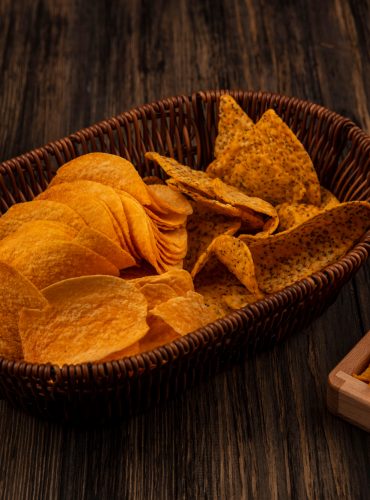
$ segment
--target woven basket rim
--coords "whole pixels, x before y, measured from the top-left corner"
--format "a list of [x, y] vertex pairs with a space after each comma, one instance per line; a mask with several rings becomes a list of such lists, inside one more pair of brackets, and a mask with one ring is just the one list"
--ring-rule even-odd
[[[9, 373], [20, 372], [25, 376], [31, 376], [59, 382], [70, 379], [71, 369], [75, 378], [88, 373], [105, 375], [120, 368], [127, 372], [137, 373], [141, 370], [145, 370], [157, 368], [180, 356], [194, 352], [201, 344], [206, 345], [222, 330], [221, 326], [232, 328], [246, 321], [247, 325], [253, 312], [253, 321], [265, 318], [283, 305], [287, 307], [294, 301], [302, 301], [317, 284], [330, 281], [330, 275], [343, 275], [345, 268], [347, 274], [351, 274], [359, 260], [364, 263], [370, 250], [370, 228], [355, 246], [345, 255], [332, 264], [306, 278], [298, 281], [279, 291], [243, 308], [236, 310], [225, 316], [180, 338], [152, 350], [135, 355], [101, 363], [94, 362], [60, 365], [32, 363], [21, 360], [12, 360], [0, 356], [0, 369], [5, 370]], [[103, 131], [117, 121], [121, 124], [126, 121], [131, 123], [145, 115], [151, 107], [159, 112], [161, 108], [167, 110], [173, 105], [188, 104], [203, 100], [218, 100], [222, 94], [229, 94], [236, 98], [240, 95], [254, 97], [259, 101], [263, 98], [285, 99], [287, 103], [295, 108], [299, 105], [307, 107], [310, 113], [324, 113], [326, 120], [336, 121], [348, 129], [348, 140], [363, 141], [370, 154], [370, 136], [351, 120], [325, 107], [307, 100], [272, 92], [219, 89], [195, 92], [188, 96], [181, 95], [160, 99], [134, 108], [81, 129], [64, 137], [0, 163], [0, 174], [6, 169], [28, 160], [33, 160], [36, 154], [41, 159], [45, 153], [55, 153], [57, 149], [61, 151], [77, 138], [92, 133], [97, 137], [99, 128]], [[173, 352], [178, 352], [174, 358]]]

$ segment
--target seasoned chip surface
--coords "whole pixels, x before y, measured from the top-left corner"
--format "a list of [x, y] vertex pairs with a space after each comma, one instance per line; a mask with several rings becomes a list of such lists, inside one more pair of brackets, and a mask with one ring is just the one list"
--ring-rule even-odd
[[98, 361], [108, 357], [118, 359], [124, 349], [138, 341], [145, 335], [149, 328], [146, 321], [147, 309], [147, 302], [145, 298], [135, 286], [121, 279], [108, 276], [89, 276], [81, 278], [66, 280], [46, 288], [42, 292], [49, 304], [41, 310], [23, 309], [20, 314], [19, 328], [24, 350], [24, 356], [27, 361], [37, 363], [50, 363], [59, 365]]

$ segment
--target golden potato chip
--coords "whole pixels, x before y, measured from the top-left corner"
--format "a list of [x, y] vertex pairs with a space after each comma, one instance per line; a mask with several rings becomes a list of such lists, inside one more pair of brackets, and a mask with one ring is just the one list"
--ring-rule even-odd
[[147, 214], [153, 222], [158, 228], [168, 230], [177, 229], [185, 226], [187, 221], [187, 215], [175, 214], [176, 213], [160, 214], [154, 212], [148, 207], [144, 207]]
[[64, 223], [77, 231], [83, 228], [86, 224], [76, 211], [64, 204], [53, 201], [45, 200], [36, 200], [28, 202], [19, 203], [12, 206], [0, 219], [0, 240], [19, 229], [22, 224], [36, 220], [46, 220]]
[[145, 352], [157, 348], [173, 341], [182, 337], [164, 321], [160, 317], [150, 316], [147, 321], [149, 325], [149, 330], [147, 334], [139, 341], [139, 346], [140, 352]]
[[223, 264], [227, 267], [230, 272], [235, 275], [251, 294], [258, 296], [262, 296], [257, 282], [255, 268], [251, 252], [246, 244], [239, 239], [228, 235], [221, 235], [214, 239], [209, 246], [204, 254], [198, 260], [195, 265], [191, 274], [193, 278], [213, 255]]
[[73, 241], [82, 246], [86, 247], [104, 257], [119, 269], [123, 269], [137, 265], [135, 259], [128, 253], [102, 233], [87, 226], [76, 235]]
[[240, 239], [248, 245], [254, 263], [257, 280], [260, 289], [268, 293], [274, 293], [299, 280], [303, 279], [333, 263], [346, 254], [361, 237], [369, 227], [370, 205], [366, 202], [353, 202], [344, 203], [322, 212], [298, 226], [262, 239], [254, 239], [247, 235], [241, 235]]
[[51, 200], [63, 203], [75, 210], [80, 215], [87, 225], [101, 232], [117, 243], [120, 242], [113, 224], [113, 217], [104, 203], [98, 199], [91, 196], [81, 191], [74, 183], [70, 183], [58, 184], [49, 188], [37, 197], [38, 200]]
[[23, 353], [21, 341], [18, 328], [19, 314], [22, 308], [26, 307], [34, 309], [41, 309], [48, 305], [47, 301], [31, 282], [10, 266], [0, 261], [0, 278], [2, 285], [0, 291], [0, 319], [1, 323], [0, 340], [0, 356], [11, 359], [19, 359], [23, 358]]
[[228, 149], [233, 142], [240, 142], [247, 131], [254, 125], [252, 120], [248, 116], [232, 97], [227, 94], [225, 94], [220, 97], [219, 106], [219, 111], [218, 134], [216, 138], [214, 151], [215, 157], [219, 157], [224, 151]]
[[32, 245], [17, 243], [16, 239], [8, 241], [13, 235], [11, 235], [0, 242], [0, 260], [12, 266], [32, 282], [39, 289], [68, 278], [90, 275], [103, 274], [115, 276], [119, 276], [119, 271], [117, 267], [100, 255], [87, 248], [77, 244], [72, 241], [53, 240], [47, 235], [40, 235], [39, 241], [32, 242]]
[[[180, 164], [172, 158], [163, 157], [156, 153], [151, 152], [145, 154], [145, 157], [158, 163], [172, 179], [168, 183], [199, 202], [199, 196], [211, 200], [210, 205], [215, 205], [215, 202], [225, 205], [229, 205], [234, 208], [240, 209], [240, 216], [243, 220], [244, 224], [249, 223], [251, 227], [257, 229], [263, 228], [266, 222], [271, 218], [276, 219], [275, 228], [277, 225], [277, 215], [275, 209], [268, 203], [261, 199], [249, 197], [239, 191], [233, 187], [224, 183], [219, 179], [213, 179], [205, 172], [194, 170], [186, 166]], [[232, 216], [239, 210], [232, 213], [224, 214]]]
[[194, 265], [200, 256], [205, 252], [212, 241], [218, 236], [222, 234], [226, 234], [233, 235], [240, 229], [241, 223], [240, 219], [228, 217], [208, 210], [200, 203], [193, 202], [193, 213], [188, 219], [187, 225], [188, 239], [188, 251], [184, 263], [184, 268], [189, 271], [193, 270]]
[[189, 291], [194, 291], [193, 281], [189, 273], [183, 269], [173, 269], [162, 274], [158, 274], [153, 276], [144, 276], [139, 278], [131, 279], [130, 282], [137, 286], [140, 291], [142, 287], [146, 285], [165, 285], [171, 288], [176, 296], [185, 295]]
[[152, 284], [148, 283], [140, 287], [137, 287], [145, 297], [147, 301], [149, 311], [158, 305], [171, 299], [178, 296], [174, 290], [168, 285], [164, 283], [158, 283]]
[[52, 186], [61, 183], [79, 180], [89, 180], [110, 186], [115, 189], [127, 192], [143, 205], [150, 205], [151, 199], [145, 184], [133, 165], [128, 161], [119, 156], [106, 153], [90, 153], [78, 157], [65, 164], [58, 170], [56, 175], [50, 184]]
[[50, 242], [58, 240], [63, 241], [72, 241], [78, 232], [73, 228], [66, 225], [61, 222], [46, 220], [32, 220], [21, 225], [18, 230], [10, 234], [2, 240], [0, 242], [0, 259], [7, 258], [11, 258], [14, 252], [17, 252], [17, 247], [21, 247], [21, 250], [31, 253], [34, 245], [41, 242], [46, 245]]
[[41, 292], [50, 304], [42, 310], [23, 309], [20, 314], [19, 328], [24, 350], [25, 361], [37, 363], [50, 363], [58, 365], [99, 361], [106, 358], [119, 359], [123, 350], [143, 337], [149, 329], [146, 322], [147, 306], [145, 297], [131, 284], [121, 279], [108, 276], [85, 276], [87, 277], [65, 280], [46, 288]]
[[[121, 246], [126, 250], [129, 250], [127, 238], [128, 232], [128, 227], [125, 215], [120, 198], [116, 191], [111, 187], [98, 182], [87, 180], [78, 180], [73, 182], [73, 188], [93, 198], [95, 198], [104, 203], [108, 209], [112, 218], [113, 225]], [[63, 183], [62, 185], [67, 189], [70, 183]]]
[[155, 317], [159, 318], [171, 328], [179, 335], [185, 335], [217, 319], [213, 310], [205, 305], [203, 297], [199, 294], [189, 290], [186, 295], [173, 298], [153, 308], [149, 314], [149, 318]]
[[192, 213], [192, 209], [191, 205], [187, 199], [180, 193], [173, 190], [166, 185], [154, 184], [147, 187], [149, 193], [152, 197], [156, 204], [161, 209], [161, 213], [168, 214], [170, 213], [182, 215], [189, 215]]
[[294, 134], [272, 109], [266, 111], [259, 121], [244, 135], [243, 140], [236, 142], [208, 166], [207, 173], [211, 176], [219, 176], [227, 183], [235, 186], [249, 196], [257, 196], [275, 205], [287, 202], [302, 202], [315, 205], [320, 205], [320, 185], [310, 157]]
[[162, 270], [158, 263], [159, 256], [157, 248], [152, 224], [144, 209], [137, 200], [127, 193], [119, 192], [122, 203], [128, 224], [130, 237], [136, 253], [142, 258], [152, 265], [158, 272], [162, 272]]

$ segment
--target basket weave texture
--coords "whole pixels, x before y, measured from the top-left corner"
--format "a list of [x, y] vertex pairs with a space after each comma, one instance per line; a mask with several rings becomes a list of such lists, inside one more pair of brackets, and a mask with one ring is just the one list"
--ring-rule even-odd
[[[160, 403], [245, 356], [272, 347], [290, 334], [304, 328], [323, 312], [336, 298], [341, 288], [367, 259], [370, 249], [370, 230], [346, 256], [333, 265], [255, 304], [251, 305], [167, 345], [140, 355], [106, 363], [57, 366], [32, 364], [0, 358], [0, 395], [16, 407], [47, 419], [83, 422], [125, 417]], [[370, 200], [370, 138], [351, 121], [313, 103], [270, 93], [237, 91], [206, 91], [166, 99], [142, 106], [79, 131], [69, 136], [0, 164], [0, 209], [3, 214], [12, 204], [31, 200], [48, 186], [58, 167], [77, 156], [94, 151], [108, 152], [120, 155], [133, 162], [141, 176], [163, 176], [158, 167], [146, 161], [143, 154], [148, 151], [156, 151], [167, 156], [172, 156], [195, 169], [203, 169], [212, 161], [214, 143], [217, 132], [219, 96], [226, 92], [232, 95], [254, 121], [267, 109], [272, 107], [292, 129], [310, 154], [322, 185], [330, 190], [342, 201]]]

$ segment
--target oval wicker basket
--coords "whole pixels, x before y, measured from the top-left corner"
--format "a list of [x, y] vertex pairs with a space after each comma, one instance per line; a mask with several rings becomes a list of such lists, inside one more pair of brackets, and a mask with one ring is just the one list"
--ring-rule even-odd
[[[66, 365], [62, 367], [15, 362], [0, 358], [0, 394], [14, 406], [35, 415], [51, 419], [83, 422], [131, 415], [166, 400], [248, 354], [271, 347], [292, 333], [304, 328], [334, 301], [341, 288], [367, 259], [370, 248], [370, 230], [347, 255], [331, 266], [279, 292], [165, 346], [143, 354], [117, 361], [98, 364]], [[217, 130], [219, 96], [227, 91], [210, 91], [166, 99], [131, 110], [1, 164], [0, 169], [0, 209], [3, 213], [14, 203], [30, 200], [45, 189], [59, 166], [79, 155], [93, 151], [103, 151], [121, 155], [134, 163], [142, 176], [162, 174], [157, 167], [145, 161], [144, 152], [152, 150], [171, 156], [196, 169], [202, 169], [212, 161], [214, 142]], [[369, 199], [370, 138], [349, 120], [311, 102], [269, 93], [232, 91], [232, 95], [255, 121], [268, 108], [273, 108], [295, 132], [310, 154], [322, 185], [331, 190], [341, 201]]]

